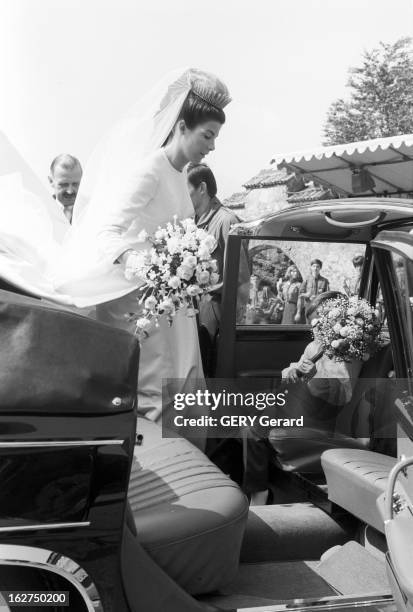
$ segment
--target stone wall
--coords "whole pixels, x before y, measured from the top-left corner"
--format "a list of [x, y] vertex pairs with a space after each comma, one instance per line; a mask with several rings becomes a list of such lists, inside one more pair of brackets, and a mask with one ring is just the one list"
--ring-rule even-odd
[[[261, 257], [278, 264], [280, 260], [278, 248], [283, 252], [286, 258], [281, 267], [285, 269], [291, 262], [296, 265], [303, 279], [309, 275], [311, 259], [318, 258], [323, 262], [321, 274], [329, 280], [331, 290], [343, 291], [343, 282], [345, 278], [354, 278], [355, 272], [351, 259], [356, 255], [364, 254], [365, 249], [364, 245], [337, 243], [329, 243], [298, 241], [281, 241], [249, 240], [249, 250], [253, 257], [254, 249], [263, 248]], [[273, 279], [268, 274], [264, 273], [257, 275], [267, 278], [274, 286], [278, 276], [274, 272]], [[280, 266], [276, 265], [277, 271]]]

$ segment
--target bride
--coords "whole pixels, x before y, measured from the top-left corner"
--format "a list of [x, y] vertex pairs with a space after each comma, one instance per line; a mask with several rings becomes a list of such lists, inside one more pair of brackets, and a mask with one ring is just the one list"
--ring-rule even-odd
[[[51, 215], [49, 207], [21, 188], [19, 199], [16, 198], [16, 181], [0, 184], [0, 197], [8, 204], [1, 214], [4, 222], [0, 236], [0, 275], [6, 280], [26, 290], [54, 301], [81, 307], [97, 304], [97, 318], [120, 328], [133, 330], [133, 323], [128, 322], [127, 313], [138, 311], [137, 288], [145, 279], [125, 280], [132, 276], [136, 267], [137, 252], [150, 246], [137, 240], [142, 229], [150, 234], [176, 216], [180, 219], [193, 215], [193, 208], [187, 187], [186, 166], [189, 162], [198, 163], [215, 147], [215, 141], [225, 120], [224, 106], [231, 101], [225, 84], [213, 75], [196, 69], [188, 69], [170, 74], [115, 127], [99, 146], [86, 170], [73, 215], [73, 226], [61, 245], [55, 240], [61, 229]], [[139, 370], [138, 411], [153, 420], [158, 420], [162, 412], [162, 380], [172, 382], [164, 391], [164, 404], [171, 400], [171, 390], [182, 392], [189, 391], [203, 375], [195, 320], [180, 310], [171, 327], [164, 319], [142, 344]], [[23, 210], [37, 220], [40, 239], [19, 227]], [[85, 206], [86, 192], [91, 193]]]

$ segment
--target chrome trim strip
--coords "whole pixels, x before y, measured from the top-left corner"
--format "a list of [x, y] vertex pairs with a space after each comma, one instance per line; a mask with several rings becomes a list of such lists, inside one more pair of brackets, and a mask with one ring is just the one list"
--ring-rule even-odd
[[[394, 599], [392, 595], [374, 594], [370, 594], [365, 596], [361, 595], [357, 596], [337, 596], [312, 599], [301, 599], [289, 600], [282, 604], [268, 605], [255, 607], [237, 608], [238, 612], [290, 612], [293, 610], [295, 612], [303, 611], [308, 612], [314, 612], [320, 610], [338, 610], [348, 608], [364, 608], [374, 606], [384, 606], [390, 604], [394, 604]], [[395, 605], [394, 612], [397, 612]]]
[[108, 440], [70, 440], [66, 441], [62, 440], [48, 441], [47, 440], [43, 441], [0, 442], [0, 448], [24, 448], [61, 447], [75, 447], [86, 446], [121, 445], [125, 442], [125, 440], [112, 439]]
[[96, 587], [88, 573], [76, 562], [70, 558], [46, 549], [24, 546], [4, 545], [0, 545], [0, 565], [27, 566], [55, 573], [67, 580], [78, 590], [84, 601], [88, 612], [104, 612], [103, 605]]
[[[385, 492], [384, 513], [384, 520], [386, 524], [394, 518], [394, 513], [396, 513], [394, 509], [394, 500], [393, 496], [395, 492], [396, 482], [400, 472], [413, 465], [413, 457], [407, 457], [402, 456], [398, 462], [393, 467], [388, 475]], [[399, 410], [404, 408], [402, 401], [398, 398], [395, 403]], [[404, 474], [407, 478], [407, 473]], [[407, 501], [406, 506], [409, 505]]]
[[25, 531], [41, 530], [74, 528], [83, 527], [87, 527], [91, 525], [91, 521], [86, 521], [82, 522], [78, 522], [56, 523], [43, 523], [27, 525], [14, 526], [0, 527], [0, 533], [7, 533]]

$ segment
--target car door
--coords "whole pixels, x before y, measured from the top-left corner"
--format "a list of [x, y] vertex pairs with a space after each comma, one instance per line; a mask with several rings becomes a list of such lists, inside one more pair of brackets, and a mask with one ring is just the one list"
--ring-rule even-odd
[[[366, 252], [366, 244], [324, 239], [283, 239], [275, 230], [273, 235], [249, 237], [241, 233], [229, 235], [226, 264], [221, 326], [216, 377], [225, 378], [252, 377], [280, 377], [282, 370], [292, 362], [298, 361], [305, 347], [312, 340], [311, 327], [306, 320], [305, 311], [313, 296], [328, 290], [350, 292], [352, 287], [358, 286], [353, 260], [357, 257], [364, 259]], [[314, 262], [318, 262], [318, 277], [314, 280], [313, 273]]]
[[[70, 609], [76, 609], [76, 597], [87, 603], [89, 609], [108, 609], [127, 610], [119, 568], [121, 540], [128, 482], [136, 432], [136, 392], [139, 346], [135, 336], [35, 299], [0, 290], [0, 472], [1, 476], [0, 545], [0, 591], [42, 590], [61, 578], [66, 591], [71, 583], [75, 588], [70, 594]], [[30, 570], [35, 585], [26, 578]]]
[[[393, 351], [395, 372], [399, 382], [395, 396], [395, 402], [399, 424], [397, 445], [398, 449], [398, 457], [405, 456], [413, 456], [413, 235], [406, 231], [382, 231], [372, 243], [373, 251], [386, 308], [387, 321], [394, 345]], [[410, 478], [410, 492], [413, 497], [413, 485]]]
[[405, 231], [381, 231], [372, 244], [385, 303], [389, 329], [395, 339], [396, 349], [394, 353], [395, 368], [398, 378], [394, 402], [398, 421], [397, 440], [398, 463], [389, 474], [386, 492], [378, 502], [383, 514], [388, 551], [386, 561], [388, 577], [399, 612], [411, 609], [413, 598], [413, 584], [411, 568], [411, 556], [413, 537], [413, 338], [413, 235]]

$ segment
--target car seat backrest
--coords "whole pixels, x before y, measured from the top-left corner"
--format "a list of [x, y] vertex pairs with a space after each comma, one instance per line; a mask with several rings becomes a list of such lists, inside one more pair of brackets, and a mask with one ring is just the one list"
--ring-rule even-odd
[[[139, 344], [137, 339], [126, 331], [120, 330], [40, 300], [0, 290], [0, 354], [2, 361], [0, 372], [0, 414], [69, 414], [86, 415], [98, 414], [105, 415], [120, 412], [135, 412]], [[120, 397], [120, 403], [115, 403], [112, 399]]]
[[360, 372], [359, 379], [364, 378], [372, 379], [387, 378], [389, 372], [393, 366], [393, 359], [390, 344], [386, 344], [373, 356], [364, 363]]
[[351, 414], [351, 435], [356, 438], [361, 437], [366, 439], [366, 444], [370, 450], [374, 450], [388, 454], [393, 454], [394, 450], [396, 422], [392, 408], [392, 402], [388, 401], [391, 394], [392, 382], [388, 376], [393, 367], [393, 360], [390, 343], [381, 349], [362, 366], [354, 391], [352, 399], [348, 407]]

